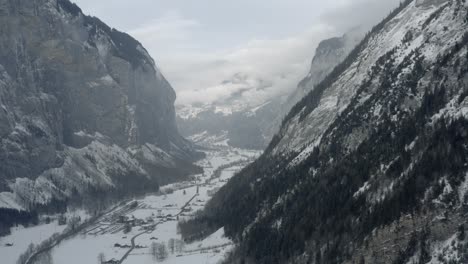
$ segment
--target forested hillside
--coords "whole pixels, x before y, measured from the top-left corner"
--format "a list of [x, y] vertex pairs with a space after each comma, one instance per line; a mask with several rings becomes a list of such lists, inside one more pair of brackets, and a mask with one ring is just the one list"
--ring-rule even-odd
[[429, 263], [467, 263], [467, 248], [464, 233], [467, 209], [468, 131], [468, 3], [464, 1], [407, 0], [372, 30], [342, 63], [293, 108], [284, 121], [280, 132], [275, 137], [262, 157], [235, 176], [209, 203], [206, 210], [193, 222], [205, 227], [202, 233], [224, 226], [227, 234], [240, 244], [227, 263]]

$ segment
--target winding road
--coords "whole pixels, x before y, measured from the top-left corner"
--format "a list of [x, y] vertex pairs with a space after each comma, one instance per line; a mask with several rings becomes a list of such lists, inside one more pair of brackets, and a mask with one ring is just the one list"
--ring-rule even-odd
[[[115, 222], [115, 217], [129, 213], [128, 211], [130, 204], [133, 200], [127, 200], [125, 206], [122, 206], [122, 203], [111, 208], [90, 219], [84, 224], [79, 226], [74, 230], [70, 232], [64, 233], [46, 245], [43, 246], [30, 254], [29, 258], [26, 259], [26, 264], [33, 264], [42, 253], [50, 251], [59, 245], [62, 241], [70, 239], [80, 233], [87, 233], [94, 230], [97, 231], [95, 235], [100, 235], [106, 232], [114, 232], [114, 230], [121, 231], [116, 229], [108, 229], [99, 231], [101, 227], [109, 226], [112, 224], [106, 223], [102, 225], [98, 222], [104, 219], [108, 222]], [[241, 159], [245, 159], [246, 157], [236, 152], [235, 154], [223, 154], [224, 158], [223, 160], [217, 159], [215, 167], [206, 167], [211, 168], [208, 175], [203, 175], [203, 180], [204, 180], [211, 184], [206, 189], [210, 189], [213, 184], [214, 180], [222, 176], [221, 172], [232, 167], [241, 166], [243, 162], [247, 162], [247, 160], [239, 160]], [[157, 235], [155, 231], [160, 229], [167, 220], [161, 218], [160, 220], [146, 227], [146, 230], [136, 231], [137, 233], [130, 238], [131, 245], [117, 262], [119, 264], [131, 262], [131, 255], [135, 254], [138, 248], [138, 239], [142, 240], [145, 237], [144, 234], [150, 234]], [[205, 195], [204, 191], [202, 195], [195, 194], [191, 198], [184, 202], [183, 206], [170, 209], [178, 213], [172, 216], [175, 217], [180, 216], [196, 198]], [[198, 185], [197, 182], [186, 182], [190, 184], [182, 184], [176, 187], [178, 191], [190, 188], [194, 189]], [[211, 155], [209, 160], [203, 165], [212, 166], [210, 159], [213, 157], [217, 157], [222, 154], [216, 152]], [[159, 208], [147, 208], [143, 206], [141, 209], [148, 209], [155, 210]], [[253, 158], [255, 153], [251, 154]], [[202, 184], [200, 187], [206, 186]]]
[[[162, 220], [158, 222], [151, 226], [150, 230], [146, 230], [142, 232], [137, 234], [131, 238], [131, 246], [129, 249], [123, 256], [119, 261], [118, 263], [121, 264], [125, 261], [130, 254], [135, 248], [136, 247], [135, 240], [137, 238], [142, 235], [146, 233], [149, 234], [153, 232], [156, 228], [159, 225], [165, 222], [166, 221]], [[191, 199], [182, 206], [179, 212], [175, 215], [176, 217], [179, 216], [190, 203], [191, 202], [199, 195], [197, 194], [195, 194]]]

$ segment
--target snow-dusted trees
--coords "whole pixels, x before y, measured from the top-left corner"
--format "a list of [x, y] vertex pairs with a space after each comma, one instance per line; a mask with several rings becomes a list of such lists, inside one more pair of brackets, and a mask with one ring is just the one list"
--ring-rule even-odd
[[159, 243], [153, 242], [151, 245], [150, 249], [150, 253], [156, 261], [162, 262], [163, 261], [168, 257], [168, 252], [165, 244], [163, 243]]
[[171, 238], [168, 242], [168, 248], [171, 254], [174, 254], [175, 250], [175, 239]]
[[10, 235], [10, 228], [16, 225], [20, 224], [24, 226], [35, 225], [38, 223], [38, 216], [36, 212], [30, 212], [22, 211], [15, 209], [4, 208], [0, 208], [0, 215], [2, 216], [0, 219], [0, 236]]
[[157, 244], [159, 243], [153, 242], [152, 243], [150, 249], [150, 253], [153, 257], [153, 259], [156, 259], [157, 253], [157, 246], [158, 248]]
[[165, 242], [161, 243], [153, 242], [152, 243], [150, 247], [150, 253], [153, 257], [154, 260], [160, 262], [164, 261], [169, 255], [170, 254], [180, 253], [182, 252], [185, 245], [185, 243], [181, 240], [172, 238], [167, 241], [167, 247]]
[[183, 240], [178, 239], [176, 240], [175, 241], [175, 248], [176, 252], [180, 253], [181, 252], [182, 252], [185, 246], [185, 244]]
[[75, 230], [79, 225], [81, 221], [81, 217], [77, 216], [75, 216], [71, 217], [68, 221], [67, 229], [68, 228], [70, 230]]
[[158, 260], [161, 261], [165, 260], [168, 256], [168, 252], [165, 244], [164, 243], [160, 243], [162, 244], [159, 244], [157, 252], [158, 252]]

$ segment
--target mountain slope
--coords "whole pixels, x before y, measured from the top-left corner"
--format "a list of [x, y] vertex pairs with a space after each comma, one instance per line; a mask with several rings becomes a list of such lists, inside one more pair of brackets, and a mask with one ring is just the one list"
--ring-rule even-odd
[[336, 37], [324, 40], [319, 43], [312, 61], [309, 73], [299, 84], [297, 88], [289, 97], [287, 101], [283, 106], [285, 114], [314, 88], [318, 84], [340, 63], [344, 60], [349, 53], [362, 39], [364, 35], [361, 28], [358, 27], [351, 30], [342, 36], [340, 37]]
[[292, 109], [284, 121], [280, 131], [261, 158], [238, 174], [212, 199], [204, 213], [193, 222], [202, 222], [213, 229], [224, 225], [227, 234], [241, 243], [228, 262], [235, 263], [408, 263], [414, 262], [425, 263], [466, 262], [464, 230], [466, 209], [468, 161], [468, 102], [466, 89], [468, 81], [468, 5], [467, 1], [418, 0], [405, 2], [372, 30], [341, 64]]
[[56, 207], [60, 204], [74, 201], [79, 203], [85, 199], [102, 198], [88, 204], [97, 204], [107, 198], [156, 190], [159, 184], [176, 180], [199, 169], [190, 163], [197, 155], [190, 144], [177, 133], [174, 107], [175, 93], [141, 44], [128, 35], [111, 28], [95, 17], [85, 16], [77, 6], [67, 0], [38, 0], [32, 1], [0, 0], [0, 131], [0, 208], [13, 208], [27, 210]]

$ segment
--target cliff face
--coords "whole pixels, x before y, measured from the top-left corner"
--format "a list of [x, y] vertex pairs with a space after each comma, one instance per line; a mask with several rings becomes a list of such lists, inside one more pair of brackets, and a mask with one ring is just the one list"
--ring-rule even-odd
[[323, 40], [316, 49], [314, 57], [312, 61], [309, 73], [299, 84], [297, 88], [290, 96], [284, 105], [284, 109], [285, 114], [297, 103], [305, 96], [330, 73], [338, 64], [342, 62], [353, 48], [362, 40], [364, 33], [360, 28], [355, 28], [342, 36]]
[[[0, 0], [0, 110], [0, 206], [26, 208], [33, 204], [47, 204], [53, 199], [66, 199], [75, 194], [86, 193], [91, 189], [106, 189], [132, 193], [132, 188], [142, 191], [146, 183], [152, 183], [150, 188], [157, 188], [158, 183], [172, 181], [196, 169], [189, 163], [196, 156], [190, 144], [179, 135], [176, 127], [174, 105], [175, 93], [141, 44], [130, 36], [109, 27], [96, 18], [83, 15], [79, 8], [67, 0]], [[125, 189], [124, 183], [132, 182], [132, 186]]]
[[214, 229], [224, 226], [226, 233], [240, 243], [237, 251], [229, 261], [233, 263], [466, 263], [468, 258], [465, 233], [468, 195], [468, 47], [468, 1], [408, 0], [377, 25], [324, 80], [317, 84], [287, 115], [280, 130], [262, 157], [239, 173], [213, 197], [203, 215], [197, 220]]

